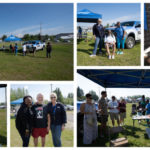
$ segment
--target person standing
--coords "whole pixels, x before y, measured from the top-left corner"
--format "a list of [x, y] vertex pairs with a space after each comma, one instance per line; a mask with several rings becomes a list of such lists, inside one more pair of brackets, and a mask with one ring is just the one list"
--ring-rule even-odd
[[52, 47], [50, 42], [49, 41], [46, 47], [46, 56], [47, 58], [51, 58], [51, 55]]
[[30, 138], [32, 132], [33, 124], [33, 115], [34, 117], [33, 111], [31, 107], [32, 107], [32, 97], [30, 96], [25, 96], [23, 99], [23, 104], [22, 102], [21, 106], [18, 111], [17, 114], [15, 122], [16, 123], [16, 127], [22, 139], [23, 143], [23, 147], [28, 147]]
[[18, 52], [18, 47], [17, 42], [14, 47], [15, 51], [15, 56], [17, 56]]
[[143, 94], [141, 103], [142, 109], [142, 115], [145, 115], [146, 109], [146, 105], [145, 94], [144, 96]]
[[103, 38], [104, 38], [105, 30], [102, 24], [102, 19], [98, 19], [97, 22], [98, 23], [93, 26], [93, 34], [95, 38], [95, 44], [93, 52], [92, 56], [91, 54], [90, 57], [92, 57], [96, 56], [98, 46], [99, 44], [99, 54], [102, 54]]
[[126, 103], [124, 99], [122, 99], [120, 103], [119, 101], [119, 108], [120, 120], [120, 124], [121, 126], [124, 125], [124, 120], [126, 117]]
[[47, 112], [47, 108], [46, 105], [43, 105], [43, 100], [44, 102], [43, 96], [40, 92], [37, 96], [37, 101], [33, 106], [34, 113], [34, 117], [33, 128], [32, 135], [34, 139], [34, 146], [37, 147], [38, 145], [38, 138], [41, 137], [42, 147], [46, 146], [45, 145], [45, 138], [48, 133], [49, 133], [50, 127], [50, 116]]
[[80, 25], [78, 28], [78, 31], [79, 39], [82, 39], [82, 29]]
[[98, 105], [100, 116], [101, 120], [100, 118], [101, 123], [100, 134], [101, 138], [103, 138], [105, 133], [106, 133], [106, 127], [108, 119], [108, 104], [106, 99], [107, 95], [106, 91], [102, 91], [101, 93], [101, 97], [98, 103], [100, 105]]
[[[116, 27], [114, 32], [116, 33], [117, 44], [117, 48], [118, 48], [117, 54], [123, 54], [123, 51], [125, 47], [126, 33], [126, 32], [122, 26], [121, 26], [120, 22], [117, 22], [117, 27]], [[121, 48], [122, 46], [122, 50], [121, 52]]]
[[111, 117], [113, 128], [115, 125], [115, 120], [117, 120], [118, 127], [120, 125], [119, 118], [119, 113], [118, 106], [118, 102], [116, 100], [115, 96], [112, 96], [112, 100], [113, 101], [109, 102], [108, 107], [110, 114], [110, 119]]
[[55, 93], [51, 93], [50, 98], [51, 100], [52, 101], [47, 104], [47, 111], [49, 115], [50, 113], [51, 122], [50, 120], [51, 124], [50, 124], [52, 136], [54, 146], [56, 147], [60, 147], [62, 146], [61, 139], [61, 133], [65, 128], [65, 124], [67, 123], [67, 119], [66, 112], [64, 107], [62, 103], [57, 102], [57, 95]]
[[23, 44], [23, 56], [26, 56], [26, 44]]
[[81, 105], [80, 110], [83, 115], [84, 113], [84, 119], [83, 123], [84, 127], [83, 126], [84, 130], [83, 144], [92, 144], [92, 142], [94, 142], [98, 136], [98, 132], [97, 117], [96, 112], [95, 103], [92, 103], [92, 95], [90, 94], [86, 94], [86, 102]]
[[10, 52], [12, 52], [12, 48], [13, 48], [12, 44], [10, 44]]

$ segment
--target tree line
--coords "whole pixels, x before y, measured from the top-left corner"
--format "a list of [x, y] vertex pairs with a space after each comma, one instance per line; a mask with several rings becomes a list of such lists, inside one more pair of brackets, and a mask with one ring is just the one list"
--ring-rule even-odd
[[[68, 96], [66, 97], [63, 96], [61, 91], [60, 88], [56, 88], [53, 92], [57, 94], [57, 101], [58, 101], [64, 104], [68, 104], [73, 105], [74, 104], [73, 99], [74, 96], [73, 93], [68, 93]], [[29, 91], [26, 89], [22, 88], [12, 89], [11, 87], [11, 92], [10, 97], [11, 101], [18, 100], [16, 99], [22, 98], [27, 95], [29, 95]], [[47, 102], [48, 104], [48, 100], [44, 100], [45, 105]], [[34, 101], [36, 101], [35, 99]]]

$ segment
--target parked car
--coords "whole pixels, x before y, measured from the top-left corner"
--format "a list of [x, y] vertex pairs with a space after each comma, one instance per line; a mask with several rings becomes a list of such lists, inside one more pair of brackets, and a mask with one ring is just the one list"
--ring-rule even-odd
[[66, 109], [70, 111], [74, 110], [74, 106], [70, 105], [66, 105]]
[[[127, 34], [127, 36], [125, 44], [126, 48], [129, 49], [133, 48], [135, 45], [137, 41], [138, 43], [141, 39], [141, 22], [139, 21], [129, 21], [125, 22], [121, 22], [121, 26], [123, 27]], [[114, 31], [116, 27], [117, 26], [113, 26], [113, 27], [106, 28], [106, 33], [107, 31], [107, 30], [111, 30], [113, 33]]]
[[38, 40], [34, 40], [36, 41], [28, 41], [24, 43], [27, 47], [27, 51], [28, 49], [31, 53], [33, 51], [33, 47], [35, 47], [36, 51], [40, 50], [44, 50], [45, 46], [46, 46], [45, 42], [42, 42]]

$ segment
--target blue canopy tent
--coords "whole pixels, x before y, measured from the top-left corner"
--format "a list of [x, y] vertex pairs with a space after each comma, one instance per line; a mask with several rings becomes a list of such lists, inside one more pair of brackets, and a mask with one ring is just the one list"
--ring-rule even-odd
[[98, 18], [102, 19], [102, 15], [100, 14], [98, 14], [94, 13], [87, 9], [83, 9], [83, 10], [77, 12], [77, 22], [81, 22], [96, 23], [97, 21], [97, 19], [100, 19]]
[[11, 35], [3, 40], [6, 42], [14, 42], [21, 41], [21, 39], [16, 37], [12, 35]]
[[92, 69], [82, 70], [83, 69], [77, 71], [77, 72], [87, 78], [100, 85], [105, 88], [150, 88], [150, 70], [145, 70], [141, 69], [135, 70], [136, 69], [128, 70], [116, 70], [118, 69], [110, 70], [98, 70]]
[[146, 3], [144, 6], [144, 30], [147, 30], [147, 21], [146, 8]]
[[21, 105], [19, 104], [23, 103], [23, 98], [22, 98], [15, 100], [11, 102], [11, 105]]

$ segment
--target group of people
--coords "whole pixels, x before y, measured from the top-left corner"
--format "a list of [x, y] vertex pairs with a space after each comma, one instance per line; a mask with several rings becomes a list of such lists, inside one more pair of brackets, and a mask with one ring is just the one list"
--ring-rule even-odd
[[18, 53], [18, 46], [16, 42], [15, 45], [11, 44], [10, 45], [10, 51], [15, 54], [16, 57]]
[[[46, 46], [46, 56], [47, 58], [51, 58], [51, 55], [52, 47], [50, 42], [48, 42]], [[18, 47], [17, 42], [13, 47], [13, 43], [12, 45], [11, 43], [9, 47], [11, 52], [15, 54], [16, 57], [18, 53]], [[26, 56], [27, 52], [27, 45], [24, 43], [22, 46], [23, 57], [24, 56]], [[32, 45], [33, 56], [35, 56], [36, 51], [36, 47]]]
[[[117, 41], [117, 50], [118, 48], [117, 54], [123, 54], [123, 52], [125, 45], [126, 36], [126, 32], [122, 26], [121, 26], [120, 22], [117, 22], [116, 27], [114, 31], [115, 35], [113, 34], [111, 30], [108, 29], [108, 32], [106, 33], [105, 29], [102, 24], [102, 19], [98, 19], [97, 24], [96, 23], [93, 27], [93, 34], [95, 38], [95, 44], [93, 52], [93, 54], [89, 56], [91, 57], [95, 57], [97, 53], [97, 49], [99, 45], [99, 54], [102, 54], [102, 49], [103, 43], [105, 43], [105, 47], [107, 51], [108, 55], [108, 59], [115, 59], [116, 43]], [[110, 48], [114, 49], [113, 50], [112, 54], [111, 55]]]
[[39, 137], [41, 137], [42, 147], [46, 146], [45, 145], [46, 135], [50, 134], [49, 133], [50, 130], [52, 134], [53, 145], [56, 147], [60, 147], [62, 146], [61, 141], [61, 133], [64, 129], [67, 122], [66, 112], [64, 107], [62, 103], [57, 102], [57, 96], [55, 93], [51, 93], [50, 97], [51, 101], [46, 105], [44, 105], [44, 98], [42, 94], [40, 92], [37, 96], [37, 102], [33, 104], [33, 101], [31, 96], [26, 96], [23, 98], [23, 102], [19, 109], [17, 113], [16, 120], [16, 127], [22, 139], [23, 143], [23, 147], [28, 147], [29, 145], [30, 137], [32, 134], [34, 141], [34, 146], [37, 147], [38, 145], [38, 141]]
[[[149, 99], [146, 100], [145, 95], [144, 96], [143, 94], [142, 99], [138, 104], [138, 106], [135, 105], [137, 104], [133, 104], [132, 106], [132, 110], [131, 115], [136, 115], [141, 116], [150, 115], [150, 106]], [[150, 125], [150, 120], [147, 120], [147, 123], [149, 127]]]
[[103, 138], [106, 133], [108, 118], [109, 116], [109, 114], [111, 119], [113, 127], [115, 126], [115, 120], [117, 121], [117, 125], [119, 126], [123, 126], [124, 124], [124, 120], [126, 117], [126, 103], [124, 99], [118, 102], [115, 96], [112, 96], [112, 99], [109, 103], [106, 98], [107, 97], [107, 93], [106, 91], [102, 91], [100, 100], [98, 102], [98, 112], [96, 109], [95, 103], [93, 103], [92, 99], [92, 95], [88, 93], [87, 95], [86, 93], [86, 102], [81, 105], [80, 108], [81, 113], [84, 114], [84, 132], [83, 143], [86, 144], [91, 144], [97, 139], [98, 135], [98, 130], [97, 117], [97, 113], [99, 114], [100, 118], [101, 125], [100, 132], [100, 137]]

